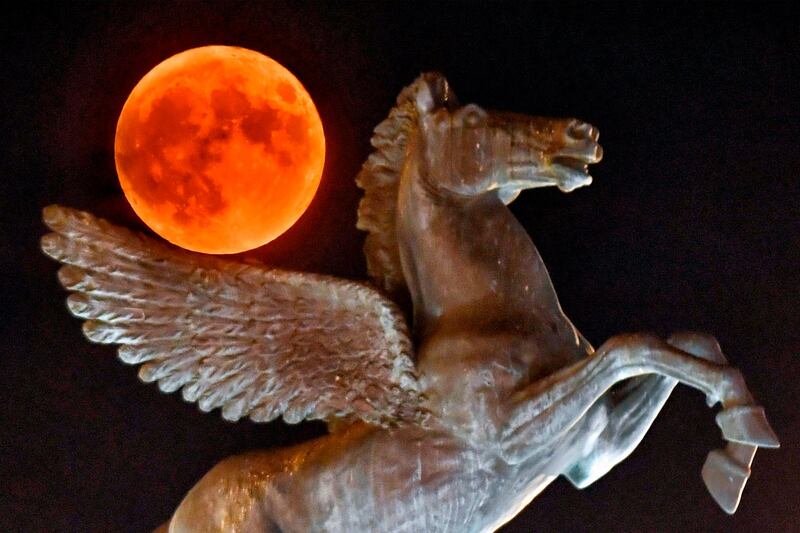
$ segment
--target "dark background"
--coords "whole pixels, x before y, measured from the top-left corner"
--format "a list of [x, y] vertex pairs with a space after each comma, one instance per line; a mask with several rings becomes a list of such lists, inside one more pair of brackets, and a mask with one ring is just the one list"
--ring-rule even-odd
[[91, 345], [82, 338], [78, 321], [68, 315], [55, 275], [57, 266], [38, 251], [41, 206], [55, 202], [85, 209], [131, 225], [115, 175], [113, 145], [115, 123], [128, 92], [151, 67], [176, 52], [206, 44], [240, 45], [268, 54], [296, 73], [316, 101], [327, 133], [328, 155], [323, 183], [309, 211], [292, 230], [256, 254], [273, 265], [364, 279], [363, 234], [353, 227], [359, 194], [352, 180], [367, 155], [371, 129], [385, 117], [398, 91], [424, 69], [445, 72], [462, 101], [533, 114], [577, 116], [599, 126], [606, 159], [594, 169], [595, 184], [566, 196], [554, 190], [527, 191], [511, 207], [533, 237], [549, 267], [565, 311], [595, 345], [619, 331], [648, 330], [663, 334], [686, 327], [714, 332], [765, 408], [784, 445], [779, 451], [760, 451], [739, 512], [728, 518], [706, 493], [699, 473], [706, 453], [722, 441], [700, 393], [680, 387], [634, 455], [584, 492], [559, 479], [502, 531], [800, 531], [799, 417], [796, 405], [800, 376], [799, 256], [800, 226], [798, 64], [800, 19], [792, 9], [773, 5], [557, 6], [546, 4], [423, 4], [171, 3], [9, 7], [2, 15], [2, 121], [1, 138], [2, 301], [0, 531], [145, 531], [167, 520], [187, 490], [220, 459], [242, 451], [299, 442], [324, 430], [320, 425], [230, 423], [138, 382], [135, 370], [116, 361], [113, 348]]

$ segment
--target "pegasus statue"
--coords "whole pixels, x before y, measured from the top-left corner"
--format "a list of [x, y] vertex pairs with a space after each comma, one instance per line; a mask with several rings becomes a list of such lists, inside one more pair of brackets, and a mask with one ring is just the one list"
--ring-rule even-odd
[[[387, 119], [375, 128], [372, 152], [356, 180], [365, 193], [359, 208], [358, 227], [368, 232], [365, 248], [370, 283], [360, 283], [187, 252], [72, 209], [56, 206], [44, 208], [44, 221], [54, 231], [41, 239], [44, 252], [63, 264], [58, 279], [71, 294], [66, 302], [91, 342], [118, 344], [120, 360], [139, 367], [139, 377], [208, 411], [219, 408], [224, 419], [267, 422], [281, 416], [289, 424], [317, 418], [329, 422], [328, 435], [290, 448], [253, 452], [223, 460], [191, 489], [162, 530], [171, 532], [483, 532], [495, 530], [515, 516], [560, 474], [582, 489], [600, 478], [636, 448], [678, 382], [703, 391], [710, 405], [722, 404], [716, 419], [727, 447], [710, 452], [701, 474], [712, 496], [729, 514], [736, 510], [757, 447], [778, 447], [778, 440], [738, 371], [728, 363], [713, 336], [680, 332], [664, 340], [648, 334], [620, 334], [594, 349], [562, 311], [542, 259], [528, 235], [507, 207], [522, 190], [553, 185], [566, 192], [591, 183], [587, 168], [601, 159], [597, 128], [574, 119], [551, 119], [487, 111], [475, 105], [460, 106], [443, 75], [426, 73], [401, 92]], [[412, 328], [393, 299], [410, 297], [413, 308]]]

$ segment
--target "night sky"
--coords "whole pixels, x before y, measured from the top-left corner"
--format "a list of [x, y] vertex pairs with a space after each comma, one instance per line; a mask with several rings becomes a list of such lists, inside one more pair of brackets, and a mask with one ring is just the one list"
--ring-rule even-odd
[[352, 181], [368, 153], [371, 129], [386, 116], [398, 92], [424, 70], [439, 70], [447, 76], [462, 103], [547, 116], [576, 116], [599, 127], [606, 159], [593, 168], [594, 184], [566, 196], [554, 189], [525, 191], [511, 207], [542, 252], [567, 315], [595, 346], [618, 332], [646, 330], [663, 335], [686, 328], [716, 334], [729, 359], [741, 369], [784, 445], [779, 451], [760, 450], [738, 513], [728, 518], [706, 492], [699, 473], [707, 452], [723, 443], [701, 393], [679, 387], [633, 456], [582, 492], [559, 479], [501, 531], [800, 531], [800, 419], [796, 405], [800, 387], [800, 142], [799, 72], [800, 18], [792, 9], [769, 5], [571, 6], [496, 3], [477, 9], [467, 3], [421, 4], [370, 2], [347, 4], [200, 2], [7, 7], [0, 21], [2, 90], [0, 145], [2, 329], [0, 423], [0, 531], [147, 531], [167, 520], [184, 495], [218, 460], [244, 451], [300, 442], [324, 431], [322, 424], [230, 423], [138, 381], [135, 369], [118, 362], [112, 347], [92, 345], [82, 337], [79, 321], [69, 316], [55, 274], [58, 266], [39, 251], [42, 207], [53, 202], [85, 209], [125, 225], [141, 228], [124, 201], [114, 170], [113, 145], [116, 121], [128, 93], [149, 69], [178, 51], [209, 44], [237, 45], [263, 52], [293, 71], [315, 99], [326, 131], [328, 154], [322, 185], [309, 210], [289, 232], [251, 255], [279, 267], [364, 280], [363, 234], [354, 227], [360, 191]]

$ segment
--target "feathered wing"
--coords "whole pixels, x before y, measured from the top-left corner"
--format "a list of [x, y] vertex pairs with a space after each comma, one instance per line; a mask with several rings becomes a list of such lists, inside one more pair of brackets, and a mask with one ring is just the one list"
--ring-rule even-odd
[[180, 390], [187, 401], [196, 401], [204, 412], [221, 406], [224, 419], [233, 420], [246, 416], [257, 422], [268, 421], [282, 415], [287, 422], [355, 416], [374, 424], [417, 423], [425, 415], [412, 361], [412, 346], [402, 314], [391, 302], [366, 285], [318, 275], [282, 271], [183, 251], [114, 225], [84, 212], [53, 205], [44, 209], [44, 222], [54, 231], [41, 239], [44, 253], [65, 264], [59, 271], [60, 282], [71, 292], [67, 305], [74, 315], [87, 320], [82, 330], [93, 342], [119, 344], [119, 357], [128, 364], [141, 364], [139, 375], [144, 382], [156, 381], [163, 392]]

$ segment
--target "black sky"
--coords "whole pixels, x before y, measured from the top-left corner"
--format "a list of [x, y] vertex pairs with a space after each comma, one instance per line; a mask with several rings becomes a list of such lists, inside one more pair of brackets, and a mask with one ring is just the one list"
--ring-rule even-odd
[[2, 296], [0, 531], [145, 531], [166, 520], [188, 490], [215, 462], [242, 451], [299, 442], [322, 431], [321, 425], [232, 424], [138, 382], [135, 370], [116, 361], [112, 348], [91, 345], [82, 338], [78, 321], [68, 315], [55, 275], [57, 266], [38, 251], [41, 207], [55, 202], [88, 210], [132, 226], [114, 173], [113, 140], [117, 116], [130, 90], [151, 67], [176, 52], [207, 44], [239, 45], [266, 53], [296, 73], [316, 101], [326, 130], [329, 154], [322, 186], [309, 211], [291, 231], [255, 254], [272, 265], [364, 279], [363, 234], [354, 228], [359, 191], [352, 180], [367, 155], [371, 129], [385, 117], [397, 93], [421, 71], [435, 69], [445, 73], [462, 101], [532, 114], [579, 117], [599, 127], [606, 160], [594, 168], [595, 184], [566, 196], [554, 190], [526, 191], [512, 207], [543, 254], [567, 314], [593, 344], [621, 331], [699, 329], [717, 335], [730, 360], [740, 367], [784, 444], [780, 451], [759, 451], [741, 509], [732, 519], [715, 507], [699, 476], [705, 454], [720, 444], [718, 431], [700, 393], [679, 388], [638, 450], [610, 474], [582, 492], [558, 480], [502, 531], [800, 531], [800, 421], [796, 405], [800, 384], [800, 225], [798, 63], [800, 56], [800, 18], [792, 8], [772, 5], [571, 5], [494, 3], [478, 8], [469, 3], [382, 3], [161, 2], [146, 4], [40, 4], [6, 9], [0, 21], [2, 90], [0, 193]]

